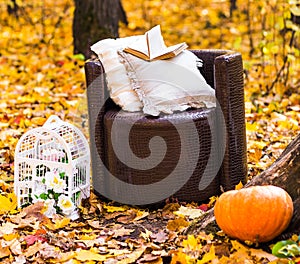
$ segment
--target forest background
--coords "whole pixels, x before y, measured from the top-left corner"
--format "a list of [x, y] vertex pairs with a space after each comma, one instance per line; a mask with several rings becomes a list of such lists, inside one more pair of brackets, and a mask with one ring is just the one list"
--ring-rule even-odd
[[[166, 44], [170, 45], [185, 41], [191, 49], [230, 49], [240, 52], [243, 57], [244, 68], [246, 117], [249, 178], [253, 177], [266, 168], [276, 159], [291, 140], [299, 133], [300, 111], [299, 77], [300, 71], [300, 30], [295, 17], [300, 15], [300, 7], [296, 0], [277, 0], [261, 1], [257, 0], [237, 1], [237, 9], [230, 13], [230, 1], [201, 0], [170, 1], [146, 0], [122, 1], [128, 20], [128, 25], [120, 24], [120, 37], [141, 34], [160, 23]], [[48, 0], [38, 1], [16, 1], [19, 7], [18, 12], [9, 14], [7, 7], [12, 5], [10, 1], [0, 0], [0, 90], [0, 179], [9, 185], [13, 186], [14, 150], [19, 137], [27, 130], [42, 125], [51, 114], [55, 114], [67, 121], [74, 123], [82, 129], [88, 138], [86, 95], [85, 97], [84, 56], [80, 54], [73, 54], [72, 24], [74, 5], [72, 0], [52, 1]]]

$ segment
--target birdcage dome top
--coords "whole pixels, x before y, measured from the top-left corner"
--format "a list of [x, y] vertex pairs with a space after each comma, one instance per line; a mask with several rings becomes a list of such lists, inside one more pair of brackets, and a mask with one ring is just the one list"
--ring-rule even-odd
[[86, 139], [82, 132], [77, 127], [58, 118], [57, 116], [53, 115], [48, 118], [48, 119], [42, 127], [32, 129], [23, 134], [16, 147], [16, 154], [24, 158], [44, 160], [67, 163], [85, 156], [89, 153], [89, 147]]

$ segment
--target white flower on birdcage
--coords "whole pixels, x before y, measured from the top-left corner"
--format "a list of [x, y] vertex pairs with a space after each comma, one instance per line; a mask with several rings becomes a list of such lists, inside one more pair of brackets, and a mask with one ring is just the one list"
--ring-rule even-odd
[[56, 201], [53, 199], [48, 199], [44, 201], [44, 215], [50, 218], [54, 217], [53, 216], [56, 212], [55, 205]]
[[46, 185], [48, 189], [52, 189], [55, 190], [56, 193], [62, 193], [65, 191], [66, 187], [66, 183], [64, 178], [65, 174], [64, 172], [60, 172], [57, 170], [53, 170], [55, 171], [50, 171], [45, 173], [45, 185]]
[[56, 213], [61, 213], [67, 216], [71, 216], [76, 209], [76, 207], [72, 199], [64, 194], [67, 188], [66, 180], [67, 176], [65, 172], [61, 169], [54, 169], [45, 173], [45, 177], [42, 181], [42, 184], [36, 188], [35, 192], [32, 198], [32, 202], [34, 203], [38, 201], [44, 201], [44, 213], [47, 217], [51, 218]]
[[61, 209], [63, 214], [68, 215], [66, 216], [73, 214], [71, 213], [75, 210], [75, 206], [70, 197], [69, 197], [65, 195], [60, 195], [58, 199], [57, 206]]

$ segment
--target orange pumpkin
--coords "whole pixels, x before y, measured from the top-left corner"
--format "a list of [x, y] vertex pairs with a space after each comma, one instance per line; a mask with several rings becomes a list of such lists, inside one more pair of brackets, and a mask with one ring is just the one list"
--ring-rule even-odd
[[214, 212], [217, 224], [229, 237], [235, 238], [243, 241], [260, 242], [266, 242], [271, 240], [283, 232], [289, 224], [293, 214], [293, 203], [291, 198], [287, 192], [283, 189], [275, 186], [268, 185], [266, 186], [255, 186], [243, 189], [228, 191], [219, 196], [214, 208]]

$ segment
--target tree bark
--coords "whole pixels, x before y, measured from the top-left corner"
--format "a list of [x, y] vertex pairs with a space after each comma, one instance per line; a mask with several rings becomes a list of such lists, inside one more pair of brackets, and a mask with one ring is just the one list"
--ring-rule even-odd
[[127, 24], [127, 20], [125, 12], [120, 1], [121, 0], [74, 0], [75, 6], [74, 16], [73, 21], [73, 37], [74, 53], [80, 53], [84, 54], [86, 58], [90, 57], [92, 53], [89, 47], [96, 42], [102, 39], [109, 38], [115, 38], [119, 36], [118, 32], [119, 26], [119, 20]]
[[233, 15], [233, 12], [238, 9], [237, 8], [236, 0], [230, 0], [230, 17], [234, 16]]
[[[300, 232], [300, 133], [286, 148], [275, 162], [267, 169], [247, 183], [244, 188], [257, 185], [274, 185], [285, 189], [293, 199], [294, 211], [293, 217], [289, 226], [278, 238], [288, 238], [291, 234]], [[201, 231], [212, 232], [219, 230], [215, 221], [213, 207], [202, 217], [191, 224], [189, 228], [184, 232], [187, 234], [199, 234]]]

